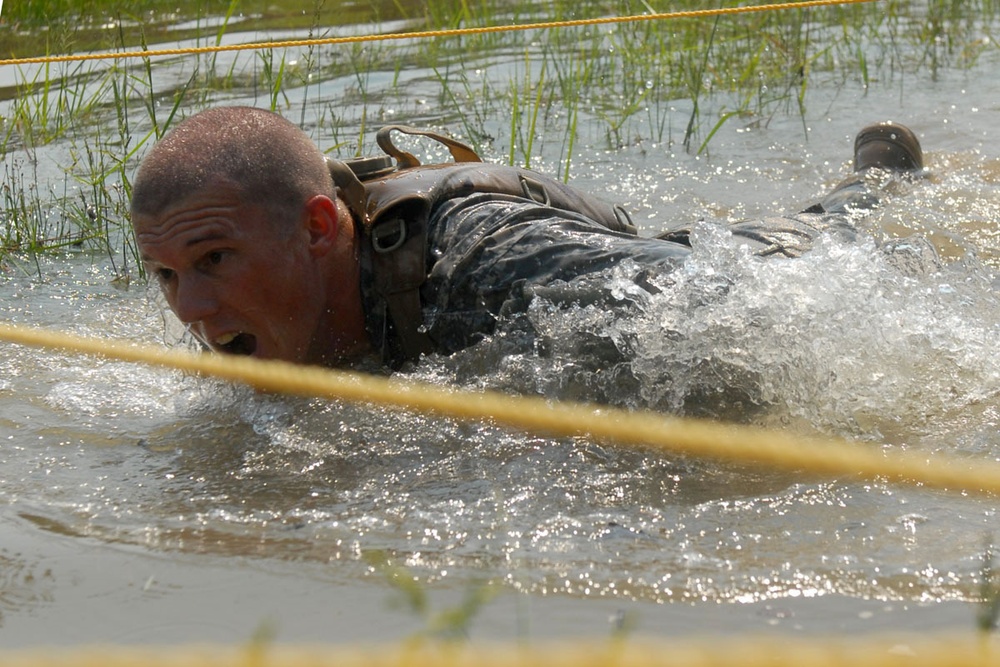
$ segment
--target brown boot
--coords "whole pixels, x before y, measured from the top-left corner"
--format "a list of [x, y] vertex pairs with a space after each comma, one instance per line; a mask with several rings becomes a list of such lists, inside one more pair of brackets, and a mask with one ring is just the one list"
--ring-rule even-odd
[[923, 169], [922, 151], [917, 137], [908, 127], [890, 121], [866, 126], [856, 135], [854, 155], [854, 169], [859, 172], [875, 167], [894, 172], [911, 172]]

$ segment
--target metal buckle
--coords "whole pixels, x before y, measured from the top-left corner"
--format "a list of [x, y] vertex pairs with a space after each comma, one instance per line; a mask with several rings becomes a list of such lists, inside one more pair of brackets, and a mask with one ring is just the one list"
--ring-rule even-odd
[[552, 204], [548, 193], [543, 184], [535, 180], [520, 174], [518, 176], [525, 197], [536, 202], [548, 206]]
[[[371, 230], [371, 239], [374, 252], [382, 254], [391, 252], [401, 247], [406, 241], [408, 237], [406, 224], [403, 218], [395, 218], [392, 220], [381, 222]], [[392, 225], [394, 220], [395, 226]]]

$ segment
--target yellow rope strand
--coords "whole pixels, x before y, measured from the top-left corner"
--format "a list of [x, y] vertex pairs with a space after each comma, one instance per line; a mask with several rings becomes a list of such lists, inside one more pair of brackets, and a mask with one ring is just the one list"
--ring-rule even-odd
[[753, 638], [656, 641], [651, 640], [550, 642], [531, 646], [489, 643], [468, 644], [446, 643], [399, 644], [387, 647], [296, 647], [285, 645], [222, 648], [206, 646], [21, 650], [0, 654], [5, 667], [233, 667], [539, 667], [713, 667], [737, 665], [748, 667], [806, 666], [811, 667], [975, 667], [997, 664], [996, 640], [970, 634], [942, 634], [936, 637], [910, 635], [839, 639], [780, 636]]
[[201, 54], [235, 51], [273, 49], [367, 42], [461, 36], [521, 31], [671, 19], [705, 17], [827, 6], [857, 4], [878, 1], [874, 0], [805, 0], [801, 2], [780, 3], [751, 6], [662, 13], [534, 23], [528, 24], [396, 33], [267, 42], [199, 47], [86, 54], [5, 59], [0, 60], [0, 66], [100, 60], [116, 60], [167, 56]]
[[808, 471], [821, 474], [912, 483], [934, 488], [1000, 494], [1000, 463], [978, 459], [974, 461], [916, 452], [892, 451], [831, 439], [806, 438], [781, 432], [666, 416], [650, 412], [632, 412], [602, 406], [554, 403], [540, 398], [511, 396], [493, 392], [474, 393], [428, 384], [279, 362], [210, 354], [197, 354], [100, 339], [78, 337], [52, 331], [0, 324], [0, 340], [49, 349], [57, 349], [131, 362], [137, 362], [240, 382], [264, 391], [375, 404], [463, 420], [484, 421], [551, 436], [584, 436], [636, 447], [758, 465], [773, 469]]

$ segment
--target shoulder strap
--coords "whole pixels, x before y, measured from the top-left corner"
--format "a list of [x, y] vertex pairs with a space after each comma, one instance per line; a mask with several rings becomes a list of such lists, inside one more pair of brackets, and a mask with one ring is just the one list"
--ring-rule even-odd
[[[339, 193], [357, 220], [361, 237], [362, 259], [372, 275], [374, 296], [384, 304], [404, 359], [415, 359], [436, 349], [424, 326], [419, 290], [426, 280], [427, 227], [431, 212], [437, 204], [450, 198], [481, 192], [513, 195], [556, 208], [581, 214], [616, 232], [635, 235], [636, 229], [626, 211], [548, 177], [524, 169], [484, 163], [470, 146], [440, 134], [393, 124], [379, 130], [376, 136], [378, 144], [387, 155], [346, 161], [328, 160], [329, 169]], [[393, 144], [393, 132], [433, 139], [449, 149], [454, 163], [424, 165], [413, 155]]]
[[398, 132], [413, 136], [421, 136], [433, 139], [446, 146], [449, 150], [455, 162], [483, 162], [472, 148], [463, 143], [433, 131], [421, 130], [403, 125], [391, 125], [381, 128], [376, 135], [377, 143], [382, 150], [397, 161], [397, 166], [399, 170], [420, 166], [420, 161], [410, 153], [397, 148], [392, 141], [392, 132]]
[[389, 174], [419, 167], [422, 163], [414, 156], [394, 145], [392, 132], [431, 138], [446, 146], [456, 162], [482, 162], [474, 150], [463, 143], [432, 131], [419, 130], [405, 125], [390, 125], [377, 131], [376, 140], [381, 149], [396, 162], [395, 168], [387, 167], [382, 158], [366, 158], [344, 162], [328, 159], [328, 167], [340, 194], [366, 233], [362, 245], [363, 261], [369, 263], [373, 277], [375, 294], [384, 302], [405, 358], [415, 359], [434, 350], [433, 343], [424, 329], [419, 289], [426, 279], [426, 227], [429, 205], [425, 200], [417, 198], [402, 206], [396, 206], [387, 212], [374, 202], [362, 179], [374, 181]]

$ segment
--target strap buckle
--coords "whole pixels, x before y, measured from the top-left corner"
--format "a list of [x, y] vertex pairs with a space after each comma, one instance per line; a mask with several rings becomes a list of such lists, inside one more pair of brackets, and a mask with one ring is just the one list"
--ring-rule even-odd
[[371, 229], [371, 241], [373, 249], [376, 253], [383, 254], [391, 252], [399, 248], [405, 243], [408, 238], [408, 232], [405, 220], [400, 217], [384, 221]]

